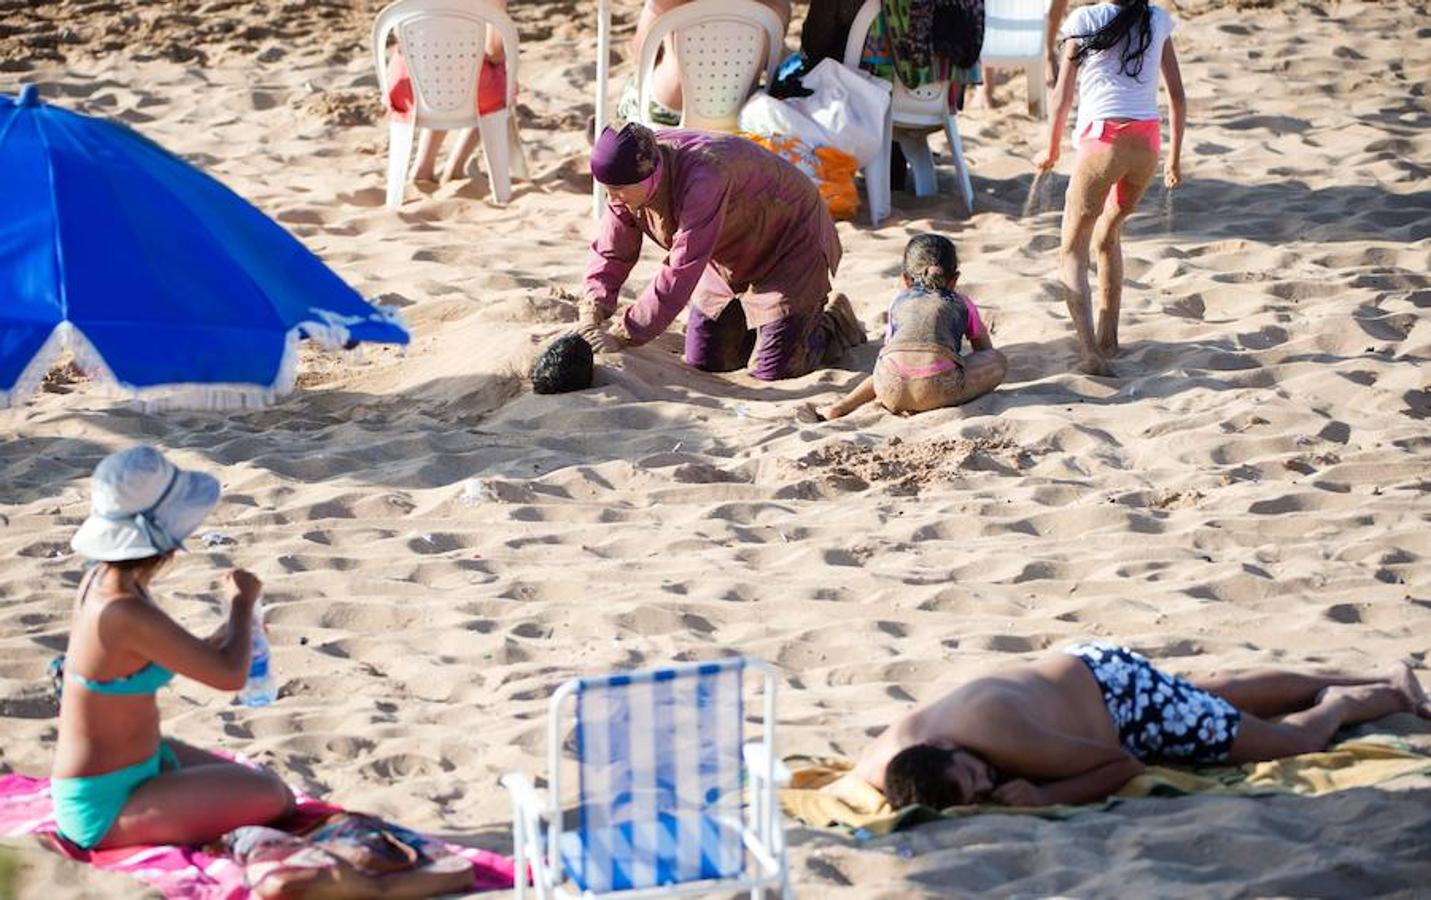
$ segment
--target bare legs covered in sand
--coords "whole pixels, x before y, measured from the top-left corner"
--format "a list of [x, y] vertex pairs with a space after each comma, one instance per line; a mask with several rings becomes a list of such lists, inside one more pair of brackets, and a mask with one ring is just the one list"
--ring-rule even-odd
[[1399, 712], [1409, 712], [1431, 719], [1431, 705], [1409, 667], [1400, 663], [1388, 674], [1380, 676], [1320, 676], [1277, 670], [1261, 670], [1220, 677], [1192, 680], [1197, 687], [1224, 698], [1244, 713], [1228, 760], [1234, 763], [1261, 761], [1323, 750], [1339, 728]]
[[[1112, 374], [1107, 359], [1118, 352], [1118, 324], [1123, 283], [1122, 228], [1156, 173], [1158, 148], [1136, 133], [1120, 134], [1107, 143], [1095, 142], [1091, 149], [1081, 149], [1065, 201], [1060, 254], [1061, 287], [1078, 338], [1081, 370], [1090, 374]], [[1096, 326], [1093, 318], [1089, 273], [1091, 249], [1096, 247], [1098, 258], [1098, 312]]]
[[[990, 392], [1002, 382], [1007, 372], [1007, 360], [999, 350], [990, 349], [968, 353], [960, 358], [958, 369], [924, 378], [902, 379], [884, 370], [895, 360], [880, 359], [875, 374], [866, 378], [845, 397], [833, 404], [817, 410], [810, 406], [803, 407], [796, 415], [805, 420], [830, 420], [842, 417], [877, 398], [890, 411], [899, 414], [910, 414], [963, 404]], [[898, 358], [904, 357], [909, 365], [919, 366], [929, 364], [930, 353], [892, 351], [887, 355]]]
[[160, 773], [136, 788], [98, 847], [107, 848], [147, 844], [202, 844], [240, 826], [271, 823], [291, 812], [295, 798], [277, 775], [245, 766], [203, 750], [170, 739], [167, 743], [177, 758], [180, 768]]

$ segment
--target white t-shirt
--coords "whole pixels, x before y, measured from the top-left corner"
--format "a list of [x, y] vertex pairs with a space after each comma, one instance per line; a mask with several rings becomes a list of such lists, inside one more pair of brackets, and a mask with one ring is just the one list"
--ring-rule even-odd
[[[1127, 44], [1121, 43], [1105, 51], [1093, 51], [1079, 65], [1077, 121], [1073, 139], [1080, 140], [1090, 123], [1109, 118], [1145, 120], [1158, 118], [1158, 88], [1163, 44], [1176, 27], [1176, 21], [1161, 8], [1151, 5], [1151, 41], [1145, 53], [1139, 77], [1134, 78], [1122, 72], [1122, 56]], [[1077, 42], [1079, 37], [1091, 35], [1112, 20], [1121, 8], [1109, 2], [1076, 8], [1067, 17], [1060, 31], [1067, 39]], [[1140, 29], [1136, 25], [1128, 37], [1136, 44]]]

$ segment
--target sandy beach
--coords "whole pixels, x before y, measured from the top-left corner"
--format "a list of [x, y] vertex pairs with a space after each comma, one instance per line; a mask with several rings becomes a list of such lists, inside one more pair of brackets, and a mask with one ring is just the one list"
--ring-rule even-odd
[[[874, 363], [874, 342], [841, 367], [779, 384], [694, 372], [679, 362], [679, 328], [636, 352], [604, 358], [592, 391], [535, 396], [520, 381], [538, 348], [573, 321], [591, 228], [585, 130], [595, 69], [594, 4], [512, 0], [521, 38], [519, 112], [534, 179], [494, 206], [480, 161], [471, 180], [410, 188], [400, 213], [382, 207], [387, 141], [367, 40], [377, 2], [0, 0], [0, 94], [36, 82], [47, 101], [123, 121], [215, 175], [286, 226], [365, 295], [400, 307], [414, 337], [406, 355], [382, 347], [353, 358], [305, 351], [297, 392], [258, 413], [144, 413], [63, 372], [32, 401], [0, 416], [0, 771], [47, 772], [58, 720], [45, 664], [64, 647], [81, 562], [67, 542], [88, 509], [87, 476], [105, 453], [144, 440], [222, 480], [224, 500], [161, 587], [164, 606], [195, 630], [218, 623], [219, 575], [238, 564], [264, 578], [281, 700], [257, 710], [181, 678], [160, 697], [166, 732], [191, 743], [242, 751], [314, 794], [500, 853], [512, 850], [503, 771], [544, 771], [547, 696], [569, 676], [745, 652], [779, 669], [782, 753], [848, 757], [917, 698], [1082, 636], [1124, 641], [1176, 672], [1202, 674], [1265, 664], [1364, 671], [1404, 658], [1431, 687], [1431, 444], [1427, 357], [1431, 354], [1431, 74], [1425, 2], [1169, 2], [1190, 105], [1183, 185], [1171, 199], [1156, 185], [1128, 227], [1122, 353], [1113, 379], [1079, 375], [1068, 315], [1052, 284], [1070, 152], [1031, 215], [1021, 214], [1046, 126], [1024, 112], [1022, 78], [1000, 87], [1006, 105], [960, 118], [977, 208], [966, 216], [945, 164], [938, 199], [896, 192], [890, 221], [840, 223], [845, 257], [835, 281], [876, 336], [908, 236], [937, 229], [959, 246], [962, 280], [1012, 363], [1006, 384], [969, 406], [904, 419], [870, 407], [832, 425], [798, 424], [796, 407], [852, 387]], [[801, 898], [1424, 896], [1431, 887], [1431, 784], [1425, 777], [1323, 797], [1141, 799], [1063, 822], [999, 814], [929, 825], [874, 841], [791, 825], [791, 869]], [[27, 897], [141, 897], [145, 888], [23, 847]], [[1431, 726], [1402, 714], [1372, 725], [1431, 751]], [[615, 2], [619, 86], [638, 3]], [[655, 272], [661, 256], [649, 247], [627, 293]]]

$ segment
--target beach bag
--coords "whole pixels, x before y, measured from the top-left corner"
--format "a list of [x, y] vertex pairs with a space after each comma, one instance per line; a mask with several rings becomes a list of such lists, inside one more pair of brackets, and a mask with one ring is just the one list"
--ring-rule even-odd
[[738, 131], [748, 136], [754, 135], [764, 137], [795, 137], [812, 147], [832, 144], [831, 136], [824, 127], [788, 101], [776, 98], [764, 93], [758, 93], [750, 97], [742, 108], [738, 118]]
[[859, 210], [859, 198], [854, 178], [859, 166], [854, 157], [834, 147], [813, 147], [797, 136], [761, 135], [744, 133], [743, 136], [757, 143], [794, 165], [814, 182], [827, 208], [835, 219], [853, 219]]
[[802, 84], [813, 92], [808, 97], [790, 98], [785, 103], [819, 125], [829, 138], [820, 145], [836, 148], [854, 157], [861, 166], [868, 164], [883, 151], [885, 138], [884, 123], [891, 104], [891, 85], [887, 81], [847, 67], [832, 59], [824, 59], [802, 78]]
[[474, 883], [470, 863], [428, 838], [386, 821], [360, 813], [338, 812], [324, 817], [303, 832], [297, 834], [261, 826], [242, 827], [222, 836], [220, 850], [244, 867], [245, 883], [253, 895], [264, 900], [344, 900], [377, 896], [431, 896], [469, 891]]

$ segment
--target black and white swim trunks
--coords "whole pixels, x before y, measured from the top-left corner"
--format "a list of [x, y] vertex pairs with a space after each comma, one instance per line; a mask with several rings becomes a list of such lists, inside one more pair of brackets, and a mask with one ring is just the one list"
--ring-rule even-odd
[[1237, 735], [1242, 713], [1223, 698], [1198, 688], [1182, 678], [1158, 670], [1145, 657], [1126, 648], [1103, 642], [1085, 642], [1067, 648], [1064, 652], [1077, 657], [1087, 665], [1100, 686], [1108, 711], [1118, 729], [1121, 746], [1141, 761], [1166, 760], [1204, 764], [1224, 762]]

